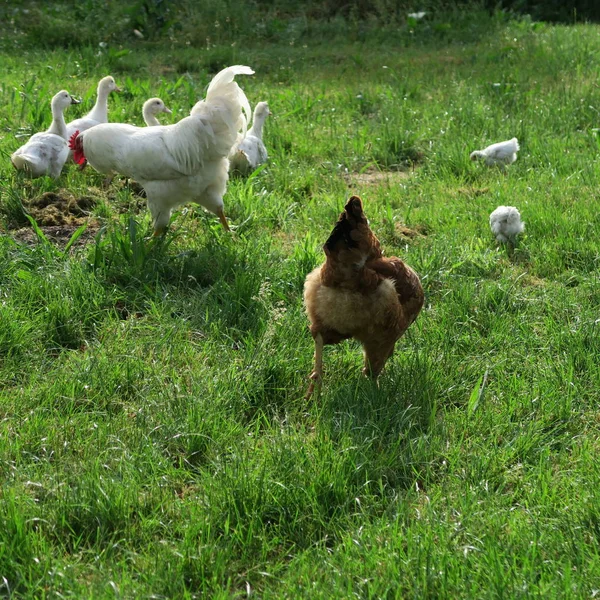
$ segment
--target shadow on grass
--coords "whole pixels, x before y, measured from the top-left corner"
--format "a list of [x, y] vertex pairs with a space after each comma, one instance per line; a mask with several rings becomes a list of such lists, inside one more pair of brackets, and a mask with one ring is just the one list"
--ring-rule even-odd
[[[351, 439], [353, 446], [361, 449], [363, 471], [369, 471], [365, 481], [383, 481], [386, 487], [405, 489], [424, 479], [432, 458], [432, 451], [426, 440], [435, 423], [436, 415], [436, 399], [440, 394], [436, 371], [428, 359], [418, 352], [412, 353], [402, 353], [395, 362], [390, 362], [377, 383], [355, 373], [347, 383], [325, 397], [321, 426], [327, 429], [333, 440]], [[357, 477], [364, 478], [366, 474], [357, 470]]]
[[172, 316], [192, 321], [198, 328], [203, 329], [211, 323], [220, 323], [225, 327], [253, 330], [261, 324], [263, 309], [260, 294], [266, 280], [268, 252], [266, 245], [242, 238], [232, 240], [230, 235], [220, 230], [220, 226], [213, 226], [190, 244], [197, 247], [177, 253], [177, 241], [183, 234], [172, 232], [161, 238], [148, 238], [146, 229], [130, 216], [127, 225], [100, 232], [89, 255], [89, 262], [97, 276], [118, 288], [125, 296], [119, 309], [123, 314], [144, 313], [151, 304], [159, 304], [167, 298]]

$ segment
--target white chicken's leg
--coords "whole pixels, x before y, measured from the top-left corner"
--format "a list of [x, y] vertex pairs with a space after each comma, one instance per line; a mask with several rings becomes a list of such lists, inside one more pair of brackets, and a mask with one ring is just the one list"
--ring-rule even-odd
[[144, 186], [147, 197], [147, 205], [152, 217], [153, 227], [154, 231], [152, 235], [156, 237], [165, 234], [170, 222], [171, 212], [171, 208], [164, 205], [164, 199], [161, 204], [161, 199], [154, 189], [148, 185]]
[[154, 231], [152, 235], [156, 237], [165, 234], [168, 228], [170, 219], [170, 211], [164, 209], [155, 215], [153, 214], [153, 225]]
[[102, 184], [103, 188], [105, 189], [109, 188], [115, 176], [115, 173], [110, 173], [103, 179]]
[[315, 363], [313, 372], [310, 376], [311, 382], [305, 397], [306, 400], [310, 399], [317, 385], [320, 389], [320, 385], [322, 380], [323, 367], [322, 362], [324, 342], [322, 335], [319, 332], [315, 337], [315, 352], [314, 357]]
[[[226, 231], [230, 231], [230, 228], [227, 222], [224, 212], [223, 195], [225, 192], [225, 183], [221, 182], [217, 185], [212, 185], [207, 188], [201, 199], [198, 199], [197, 202], [218, 216], [223, 227]], [[225, 167], [229, 164], [225, 161]]]

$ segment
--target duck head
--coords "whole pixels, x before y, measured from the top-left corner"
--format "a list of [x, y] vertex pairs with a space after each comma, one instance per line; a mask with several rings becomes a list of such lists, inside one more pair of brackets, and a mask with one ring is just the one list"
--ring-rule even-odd
[[98, 95], [105, 94], [107, 95], [114, 91], [115, 92], [121, 92], [122, 90], [117, 86], [115, 81], [112, 76], [107, 76], [99, 81], [98, 86]]

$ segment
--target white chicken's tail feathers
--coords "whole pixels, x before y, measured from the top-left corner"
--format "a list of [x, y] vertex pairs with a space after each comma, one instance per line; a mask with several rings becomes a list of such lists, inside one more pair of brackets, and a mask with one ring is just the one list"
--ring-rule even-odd
[[510, 141], [512, 144], [512, 148], [513, 152], [516, 152], [520, 150], [520, 145], [519, 147], [518, 139], [515, 137], [510, 140]]
[[250, 107], [247, 97], [235, 81], [235, 76], [239, 74], [254, 74], [253, 70], [247, 66], [237, 65], [223, 69], [212, 80], [207, 91], [206, 98], [195, 105], [191, 111], [192, 120], [184, 119], [186, 123], [180, 127], [177, 135], [167, 141], [169, 148], [181, 163], [186, 165], [186, 173], [189, 169], [194, 170], [205, 160], [215, 160], [226, 157], [240, 136], [245, 135], [250, 114]]
[[242, 65], [235, 65], [226, 68], [217, 73], [209, 85], [207, 92], [207, 100], [212, 92], [223, 85], [227, 85], [234, 81], [235, 75], [251, 75], [255, 73], [250, 67]]
[[212, 80], [209, 85], [205, 99], [199, 102], [192, 108], [191, 115], [194, 116], [199, 113], [203, 113], [206, 108], [206, 104], [224, 102], [228, 109], [236, 113], [242, 113], [241, 115], [236, 114], [236, 132], [241, 131], [244, 136], [251, 116], [251, 111], [249, 102], [244, 92], [234, 80], [236, 75], [242, 74], [247, 75], [251, 75], [255, 72], [249, 67], [241, 65], [235, 65], [221, 70]]

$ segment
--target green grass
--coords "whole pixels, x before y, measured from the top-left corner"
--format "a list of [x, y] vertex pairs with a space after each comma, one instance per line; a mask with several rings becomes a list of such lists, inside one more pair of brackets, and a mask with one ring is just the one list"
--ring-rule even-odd
[[[325, 37], [324, 26], [308, 23], [292, 41], [282, 33], [232, 46], [226, 36], [209, 48], [182, 40], [123, 41], [110, 52], [89, 44], [65, 49], [2, 45], [3, 80], [0, 86], [0, 452], [0, 596], [12, 598], [232, 598], [573, 598], [594, 597], [600, 588], [599, 331], [600, 280], [598, 127], [600, 104], [597, 70], [600, 41], [595, 25], [555, 26], [473, 14], [436, 17], [411, 31], [346, 24], [341, 36]], [[63, 86], [85, 102], [68, 110], [72, 119], [90, 108], [97, 79], [110, 72], [126, 91], [110, 99], [110, 119], [141, 124], [141, 105], [148, 96], [161, 96], [179, 119], [202, 94], [215, 70], [230, 63], [250, 64], [257, 74], [239, 79], [252, 104], [267, 99], [274, 114], [264, 128], [271, 161], [256, 177], [230, 181], [224, 207], [236, 232], [227, 235], [214, 216], [190, 205], [177, 212], [165, 240], [152, 240], [149, 213], [130, 185], [116, 180], [104, 191], [99, 174], [68, 165], [60, 179], [27, 181], [13, 171], [8, 158], [28, 134], [49, 125], [48, 99]], [[419, 272], [426, 292], [426, 305], [376, 385], [360, 376], [362, 355], [356, 342], [326, 348], [323, 394], [304, 401], [314, 351], [302, 305], [303, 278], [323, 259], [321, 247], [349, 193], [361, 193], [371, 225], [389, 255], [399, 255]], [[65, 244], [87, 217], [65, 225], [67, 233], [57, 245], [47, 225], [35, 234], [25, 213], [47, 192], [91, 199], [89, 228], [66, 250]], [[518, 206], [527, 228], [514, 252], [497, 245], [489, 231], [488, 214], [501, 203]], [[523, 148], [507, 176], [469, 161], [470, 150], [517, 135]], [[400, 225], [421, 233], [407, 238]]]

